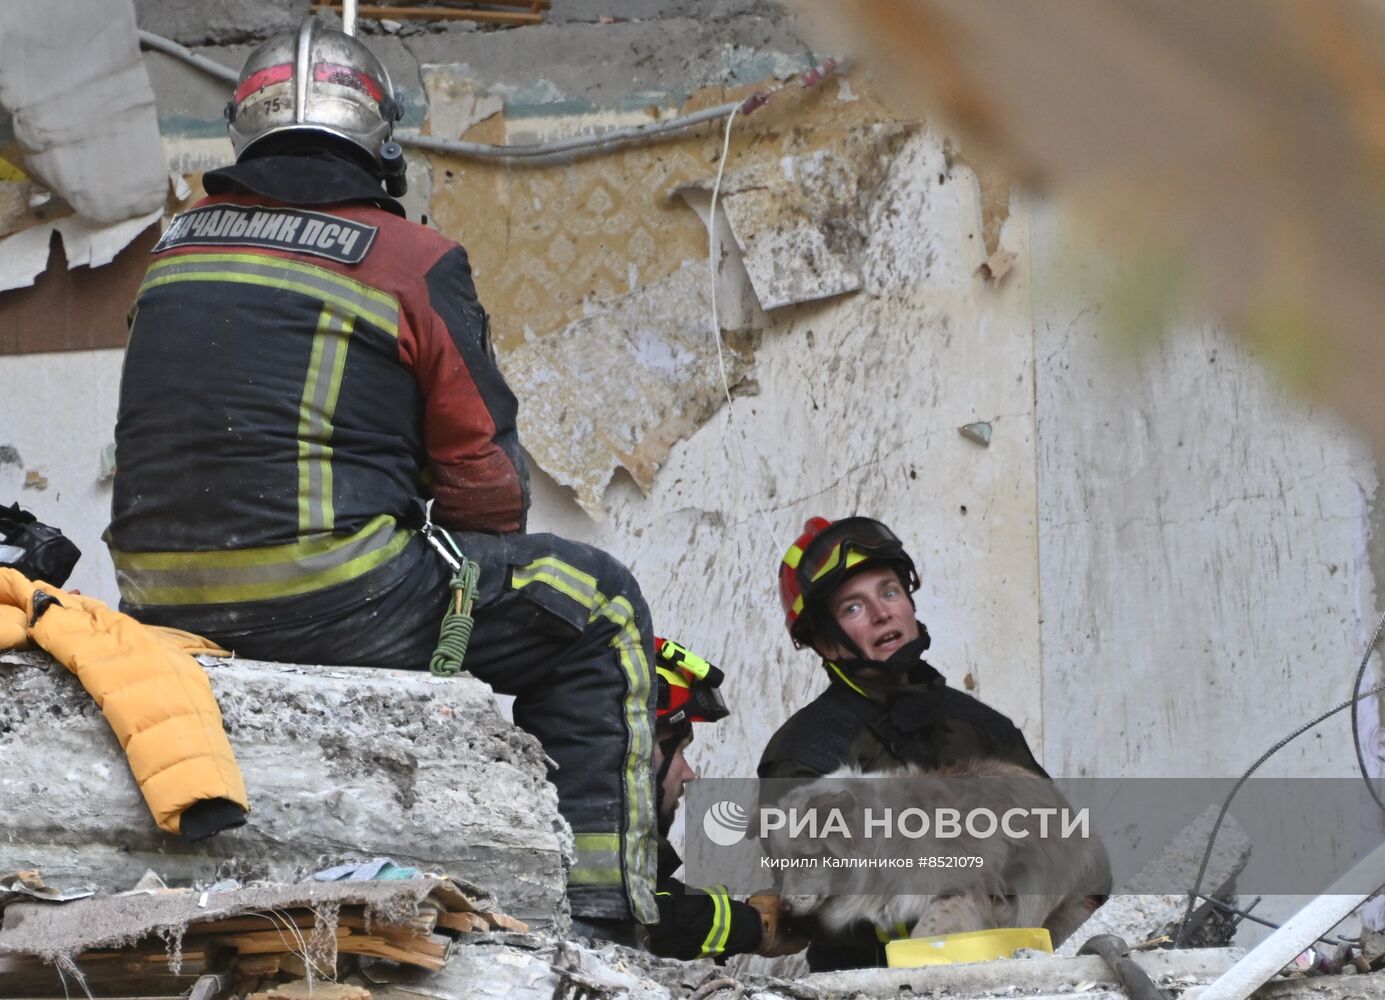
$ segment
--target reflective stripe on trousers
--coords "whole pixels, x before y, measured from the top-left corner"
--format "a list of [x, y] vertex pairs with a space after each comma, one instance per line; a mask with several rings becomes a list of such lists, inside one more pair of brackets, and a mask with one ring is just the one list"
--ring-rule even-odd
[[648, 639], [639, 634], [632, 605], [623, 595], [609, 598], [598, 590], [595, 577], [554, 556], [546, 556], [513, 570], [512, 585], [517, 591], [536, 586], [549, 587], [587, 609], [590, 623], [603, 618], [618, 628], [610, 643], [627, 681], [622, 713], [628, 741], [622, 776], [623, 797], [625, 806], [623, 831], [574, 831], [579, 860], [570, 875], [570, 886], [618, 884], [622, 869], [632, 914], [642, 923], [657, 923], [657, 907], [653, 893], [656, 860], [654, 788], [650, 766], [653, 742], [652, 723], [648, 707], [651, 694], [651, 668], [643, 648]]

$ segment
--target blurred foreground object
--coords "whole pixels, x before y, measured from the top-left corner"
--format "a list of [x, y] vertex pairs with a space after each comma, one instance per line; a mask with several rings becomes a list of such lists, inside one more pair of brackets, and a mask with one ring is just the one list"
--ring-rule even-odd
[[95, 4], [78, 0], [12, 0], [0, 7], [0, 105], [13, 113], [14, 135], [24, 153], [25, 167], [84, 218], [99, 223], [111, 223], [142, 216], [162, 208], [168, 182], [153, 95], [138, 46], [134, 8], [130, 0]]
[[990, 0], [864, 0], [829, 6], [797, 0], [797, 6], [847, 42], [879, 84], [915, 109], [936, 112], [963, 137], [970, 162], [988, 158], [1020, 183], [1067, 199], [1088, 222], [1134, 243], [1150, 262], [1141, 275], [1147, 329], [1186, 303], [1211, 312], [1265, 353], [1290, 382], [1334, 404], [1380, 444], [1385, 444], [1385, 401], [1375, 381], [1385, 369], [1385, 342], [1377, 334], [1385, 298], [1385, 6], [1348, 0], [1271, 0], [1258, 4], [1074, 0], [1061, 4], [1008, 4]]

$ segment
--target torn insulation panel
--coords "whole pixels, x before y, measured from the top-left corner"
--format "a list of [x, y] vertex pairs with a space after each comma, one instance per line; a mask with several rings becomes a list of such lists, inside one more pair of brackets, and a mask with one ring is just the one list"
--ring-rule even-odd
[[[761, 307], [766, 310], [858, 291], [864, 285], [860, 265], [868, 233], [868, 214], [871, 203], [909, 129], [908, 125], [884, 124], [850, 130], [840, 144], [799, 156], [790, 156], [725, 175], [717, 201], [744, 256], [745, 267]], [[711, 192], [714, 181], [708, 178], [674, 192], [691, 201], [688, 191]]]
[[15, 137], [25, 153], [25, 169], [64, 199], [80, 216], [106, 225], [147, 215], [163, 206], [167, 180], [153, 94], [139, 50], [133, 4], [126, 2], [92, 4], [83, 0], [11, 0], [0, 9], [0, 104], [12, 112]]
[[158, 222], [162, 214], [161, 208], [141, 216], [113, 224], [97, 224], [79, 216], [67, 216], [51, 222], [31, 226], [0, 240], [0, 291], [31, 286], [48, 266], [51, 240], [54, 233], [60, 234], [68, 268], [86, 267], [97, 268], [109, 263], [148, 228]]
[[[575, 492], [578, 504], [595, 520], [603, 519], [602, 496], [615, 470], [623, 467], [646, 493], [673, 445], [699, 428], [725, 400], [713, 338], [706, 266], [700, 261], [618, 299], [556, 333], [530, 341], [506, 356], [504, 366], [509, 382], [524, 403], [519, 414], [519, 433], [527, 451], [550, 476]], [[742, 381], [750, 363], [749, 351], [727, 343], [722, 350], [730, 386]]]

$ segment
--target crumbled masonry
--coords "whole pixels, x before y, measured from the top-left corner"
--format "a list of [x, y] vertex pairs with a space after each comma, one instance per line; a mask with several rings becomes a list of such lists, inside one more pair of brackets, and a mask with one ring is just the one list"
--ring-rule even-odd
[[[502, 719], [488, 689], [467, 676], [445, 681], [420, 673], [207, 660], [232, 743], [254, 793], [250, 824], [193, 846], [155, 829], [104, 719], [74, 678], [42, 653], [1, 653], [0, 811], [25, 819], [0, 846], [0, 873], [38, 867], [47, 886], [67, 890], [87, 881], [107, 893], [127, 890], [148, 867], [171, 883], [196, 883], [192, 889], [152, 889], [58, 903], [17, 893], [0, 900], [0, 995], [63, 996], [64, 984], [79, 977], [95, 995], [296, 996], [326, 978], [343, 984], [352, 1000], [394, 1000], [569, 996], [663, 998], [726, 995], [827, 1000], [926, 993], [958, 1000], [1019, 995], [1120, 998], [1119, 985], [1099, 957], [1041, 956], [963, 966], [827, 973], [786, 980], [699, 963], [672, 962], [613, 945], [595, 947], [565, 938], [564, 863], [571, 845], [537, 743]], [[1193, 996], [1241, 957], [1235, 948], [1137, 952], [1137, 960], [1171, 997]], [[398, 864], [459, 877], [460, 883], [426, 875], [403, 881], [301, 882], [302, 877], [345, 858], [390, 855]], [[1385, 992], [1385, 973], [1272, 982], [1256, 996], [1362, 998]], [[1223, 891], [1244, 860], [1246, 844], [1233, 825], [1214, 857], [1208, 891]], [[1201, 837], [1206, 816], [1183, 833], [1155, 864], [1184, 864], [1188, 844]], [[1120, 895], [1091, 924], [1131, 913]], [[229, 874], [258, 884], [213, 883]], [[1137, 939], [1150, 928], [1129, 924], [1125, 933]]]
[[103, 890], [124, 890], [151, 868], [170, 883], [213, 882], [226, 875], [287, 881], [353, 855], [363, 860], [379, 855], [433, 872], [483, 872], [499, 909], [537, 925], [565, 921], [563, 859], [571, 850], [570, 832], [558, 813], [539, 743], [501, 718], [489, 688], [467, 676], [442, 681], [423, 673], [271, 664], [244, 660], [206, 661], [225, 725], [252, 796], [248, 825], [192, 845], [156, 830], [106, 722], [74, 677], [41, 653], [0, 653], [4, 695], [0, 704], [0, 812], [10, 818], [0, 849], [0, 872], [37, 868], [51, 885], [94, 880]]

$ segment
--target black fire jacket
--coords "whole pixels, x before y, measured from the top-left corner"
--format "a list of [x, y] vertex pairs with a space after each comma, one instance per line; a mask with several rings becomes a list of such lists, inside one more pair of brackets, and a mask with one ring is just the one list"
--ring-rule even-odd
[[[906, 685], [884, 688], [851, 682], [840, 668], [825, 662], [831, 681], [824, 693], [795, 714], [772, 736], [763, 753], [757, 770], [761, 779], [813, 779], [849, 765], [868, 774], [912, 765], [929, 769], [978, 758], [998, 758], [1048, 776], [1033, 755], [1021, 731], [1006, 716], [965, 693], [950, 688], [938, 670], [921, 660], [909, 670]], [[884, 966], [884, 944], [872, 928], [858, 927], [831, 941], [815, 934], [806, 954], [812, 971]]]
[[118, 407], [112, 522], [107, 535], [126, 611], [168, 620], [170, 609], [197, 609], [176, 618], [194, 628], [267, 617], [266, 606], [288, 598], [301, 602], [371, 573], [384, 589], [426, 552], [412, 537], [423, 500], [435, 499], [434, 520], [446, 528], [498, 532], [522, 531], [528, 503], [527, 472], [515, 431], [516, 401], [497, 368], [464, 248], [403, 216], [402, 210], [365, 171], [348, 161], [325, 155], [265, 157], [210, 173], [203, 179], [210, 196], [174, 219], [157, 245], [134, 307]]

